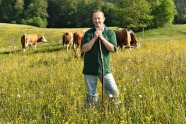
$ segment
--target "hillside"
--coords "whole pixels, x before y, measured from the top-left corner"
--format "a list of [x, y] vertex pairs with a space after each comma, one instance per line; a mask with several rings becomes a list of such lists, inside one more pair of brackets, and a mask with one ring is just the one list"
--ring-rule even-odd
[[172, 40], [181, 40], [186, 39], [186, 25], [171, 25], [173, 26], [169, 26], [162, 28], [154, 29], [145, 31], [145, 37], [147, 38], [151, 38], [155, 40], [163, 39]]
[[[40, 48], [45, 47], [51, 48], [52, 45], [57, 44], [58, 48], [61, 44], [61, 42], [62, 34], [67, 31], [75, 32], [80, 30], [89, 29], [87, 28], [62, 28], [53, 29], [43, 28], [39, 28], [31, 26], [25, 25], [10, 24], [0, 23], [0, 49], [1, 47], [0, 52], [16, 50], [21, 50], [20, 38], [24, 33], [28, 34], [31, 33], [35, 33], [39, 35], [44, 35], [48, 41], [48, 43], [46, 44], [42, 44], [44, 43], [39, 44]], [[143, 33], [141, 32], [136, 33], [137, 37], [139, 42], [151, 41], [161, 41], [173, 40], [186, 39], [185, 34], [186, 36], [186, 25], [172, 25], [172, 26], [156, 29], [149, 30], [145, 31], [144, 36], [143, 38]], [[113, 30], [117, 29], [115, 28], [117, 27], [112, 27]]]
[[[66, 51], [61, 49], [61, 36], [66, 31], [70, 31], [74, 32], [78, 30], [82, 30], [85, 28], [77, 29], [54, 29], [38, 28], [30, 26], [20, 25], [0, 24], [0, 111], [0, 123], [5, 124], [13, 123], [22, 124], [33, 123], [37, 124], [46, 123], [58, 124], [62, 123], [71, 124], [85, 124], [89, 123], [102, 124], [151, 124], [185, 124], [185, 115], [186, 69], [186, 25], [175, 25], [163, 28], [145, 31], [143, 38], [142, 32], [136, 33], [138, 42], [141, 43], [141, 49], [121, 50], [111, 55], [111, 59], [110, 63], [112, 72], [119, 89], [121, 103], [119, 107], [115, 107], [112, 98], [109, 102], [108, 96], [105, 94], [104, 112], [102, 108], [101, 95], [102, 85], [98, 81], [98, 89], [99, 99], [97, 108], [87, 108], [85, 104], [86, 88], [82, 72], [83, 68], [83, 59], [78, 58], [74, 58], [74, 54], [73, 50]], [[37, 50], [27, 49], [25, 53], [22, 52], [20, 41], [20, 36], [25, 33], [36, 33], [40, 35], [44, 35], [48, 41], [47, 43], [40, 43]]]

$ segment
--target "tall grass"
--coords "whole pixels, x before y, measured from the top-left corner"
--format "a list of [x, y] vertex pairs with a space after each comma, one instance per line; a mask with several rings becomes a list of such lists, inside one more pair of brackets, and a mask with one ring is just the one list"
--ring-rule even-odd
[[[149, 124], [158, 123], [185, 124], [186, 120], [186, 109], [185, 105], [186, 101], [186, 45], [186, 25], [176, 25], [160, 29], [145, 31], [145, 35], [143, 38], [141, 32], [137, 33], [138, 40], [141, 44], [141, 49], [132, 49], [131, 51], [123, 50], [111, 55], [111, 68], [120, 92], [121, 105], [118, 109], [110, 105], [107, 97], [105, 97], [105, 109], [103, 112], [100, 98], [98, 108], [94, 109], [85, 107], [85, 92], [86, 90], [83, 78], [82, 70], [83, 66], [83, 60], [79, 58], [74, 58], [72, 49], [69, 51], [61, 50], [61, 34], [67, 30], [74, 32], [81, 29], [43, 29], [32, 27], [14, 25], [10, 27], [8, 24], [0, 24], [0, 40], [1, 44], [0, 49], [0, 117], [0, 123], [71, 123], [94, 123], [111, 124], [115, 123], [132, 124], [138, 124], [145, 123]], [[24, 33], [32, 33], [33, 31], [39, 34], [44, 34], [49, 43], [39, 43], [36, 52], [33, 48], [28, 49], [23, 53], [20, 46], [20, 36]], [[101, 82], [98, 86], [99, 97], [101, 97]], [[17, 49], [13, 49], [13, 42]]]

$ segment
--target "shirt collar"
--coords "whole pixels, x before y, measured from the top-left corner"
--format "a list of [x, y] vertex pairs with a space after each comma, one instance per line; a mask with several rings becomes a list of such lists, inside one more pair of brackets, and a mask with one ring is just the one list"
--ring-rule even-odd
[[[105, 24], [101, 29], [102, 32], [104, 32], [105, 26]], [[97, 29], [96, 27], [95, 29]]]

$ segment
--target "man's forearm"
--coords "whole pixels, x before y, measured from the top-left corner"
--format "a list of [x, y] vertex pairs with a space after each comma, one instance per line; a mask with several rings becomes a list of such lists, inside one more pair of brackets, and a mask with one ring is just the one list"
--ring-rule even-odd
[[109, 42], [104, 38], [101, 39], [103, 40], [100, 39], [108, 51], [112, 52], [113, 54], [115, 52], [114, 47], [114, 45]]
[[89, 42], [85, 43], [82, 47], [82, 52], [86, 53], [87, 52], [90, 50], [91, 50], [92, 47], [96, 40], [96, 38], [94, 36]]

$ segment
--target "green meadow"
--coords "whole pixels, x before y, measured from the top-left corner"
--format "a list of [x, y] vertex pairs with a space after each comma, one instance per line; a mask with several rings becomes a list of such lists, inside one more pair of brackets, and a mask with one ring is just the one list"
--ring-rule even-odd
[[[83, 65], [83, 58], [75, 58], [73, 50], [66, 51], [66, 49], [62, 50], [62, 34], [67, 31], [75, 32], [89, 28], [48, 29], [22, 25], [6, 24], [0, 23], [0, 124], [43, 124], [130, 124], [186, 124], [186, 25], [174, 25], [167, 27], [145, 31], [136, 33], [137, 40], [141, 45], [141, 49], [133, 48], [130, 50], [118, 50], [117, 53], [111, 54], [111, 68], [120, 92], [120, 97], [121, 103], [120, 107], [116, 107], [110, 103], [105, 93], [104, 102], [105, 109], [102, 109], [101, 92], [101, 82], [98, 83], [99, 103], [98, 108], [85, 108], [85, 97], [86, 89], [82, 73]], [[38, 43], [35, 51], [33, 47], [26, 49], [26, 53], [22, 51], [20, 37], [24, 34], [35, 33], [39, 35], [44, 35], [48, 42], [46, 43]], [[116, 27], [111, 28], [116, 30]]]

